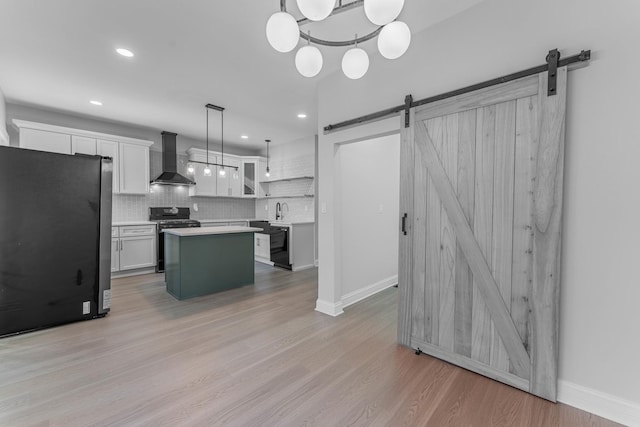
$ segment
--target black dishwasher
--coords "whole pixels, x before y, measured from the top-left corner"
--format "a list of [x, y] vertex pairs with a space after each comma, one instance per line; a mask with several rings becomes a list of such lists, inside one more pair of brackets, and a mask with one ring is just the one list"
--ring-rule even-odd
[[276, 266], [290, 270], [292, 269], [289, 256], [289, 228], [284, 226], [273, 226], [268, 221], [260, 220], [250, 221], [249, 225], [252, 227], [262, 228], [262, 234], [268, 234], [270, 237], [270, 259], [274, 264]]
[[271, 225], [269, 229], [270, 239], [270, 246], [271, 260], [275, 266], [290, 270], [292, 269], [289, 256], [289, 228], [282, 226], [275, 226]]

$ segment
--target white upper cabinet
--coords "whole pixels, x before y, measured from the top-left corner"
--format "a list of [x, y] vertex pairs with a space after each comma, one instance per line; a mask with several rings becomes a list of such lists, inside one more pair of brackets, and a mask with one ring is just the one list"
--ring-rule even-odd
[[97, 139], [97, 154], [98, 154], [104, 157], [108, 157], [112, 158], [113, 162], [113, 177], [112, 192], [115, 194], [119, 193], [120, 186], [119, 185], [120, 180], [119, 177], [119, 146], [118, 142], [109, 140]]
[[67, 154], [71, 154], [71, 135], [67, 134], [46, 131], [28, 128], [21, 128], [19, 138], [19, 146], [23, 148], [58, 153]]
[[[258, 165], [260, 158], [256, 156], [249, 157], [224, 154], [225, 175], [221, 177], [220, 172], [223, 166], [211, 165], [212, 176], [208, 177], [204, 176], [203, 172], [205, 165], [198, 163], [192, 163], [195, 170], [194, 176], [189, 176], [196, 182], [195, 186], [190, 187], [189, 196], [244, 197], [256, 197], [258, 192]], [[190, 161], [207, 162], [206, 150], [192, 148], [186, 151]], [[209, 151], [208, 163], [223, 163], [221, 153]]]
[[255, 158], [242, 158], [241, 177], [241, 195], [244, 197], [256, 198], [258, 194], [259, 181], [258, 172], [258, 166], [259, 160], [256, 156]]
[[71, 154], [82, 153], [80, 154], [97, 155], [97, 140], [94, 138], [85, 137], [83, 136], [71, 135]]
[[78, 153], [111, 157], [113, 161], [113, 193], [134, 194], [148, 194], [150, 177], [149, 168], [149, 148], [153, 143], [152, 141], [142, 140], [105, 134], [89, 131], [18, 120], [13, 120], [13, 124], [19, 129], [19, 146], [23, 148], [67, 154], [74, 154]]
[[149, 147], [136, 144], [122, 143], [119, 144], [119, 179], [120, 193], [125, 194], [148, 194], [150, 181], [149, 170]]
[[238, 169], [230, 168], [226, 168], [226, 174], [228, 178], [229, 184], [228, 192], [228, 196], [233, 197], [242, 197], [241, 189], [242, 191], [242, 179], [241, 175], [242, 171], [242, 163], [241, 159], [237, 157], [225, 156], [225, 165], [234, 166]]
[[[194, 176], [186, 175], [195, 181], [196, 185], [188, 187], [190, 196], [217, 196], [217, 180], [216, 167], [211, 165], [211, 176], [204, 176], [204, 170], [206, 165], [198, 163], [193, 164], [195, 171], [193, 175]], [[210, 156], [208, 161], [215, 163], [216, 161], [215, 156]]]

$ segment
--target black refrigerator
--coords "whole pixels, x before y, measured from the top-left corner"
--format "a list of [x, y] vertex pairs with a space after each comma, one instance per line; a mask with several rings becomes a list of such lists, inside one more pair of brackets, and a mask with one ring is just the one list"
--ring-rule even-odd
[[110, 310], [110, 281], [112, 181], [113, 165], [111, 159], [98, 156], [58, 154], [18, 148], [0, 146], [0, 337], [103, 316]]

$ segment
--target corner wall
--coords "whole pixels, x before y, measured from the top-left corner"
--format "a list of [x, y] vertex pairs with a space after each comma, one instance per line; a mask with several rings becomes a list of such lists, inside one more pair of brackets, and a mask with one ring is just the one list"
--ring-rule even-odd
[[9, 136], [6, 129], [6, 104], [4, 95], [0, 87], [0, 145], [9, 145]]
[[636, 125], [638, 110], [633, 94], [637, 93], [640, 56], [632, 54], [640, 37], [640, 3], [630, 0], [611, 2], [567, 0], [486, 0], [462, 14], [413, 36], [412, 45], [403, 57], [393, 62], [372, 56], [368, 74], [360, 80], [350, 81], [338, 72], [322, 80], [319, 87], [319, 262], [319, 307], [338, 315], [342, 285], [340, 278], [340, 215], [336, 189], [341, 185], [335, 166], [335, 144], [350, 139], [361, 139], [399, 129], [399, 117], [326, 135], [321, 134], [323, 126], [401, 104], [406, 93], [420, 99], [542, 64], [548, 50], [558, 47], [565, 57], [591, 48], [593, 58], [589, 66], [569, 73], [566, 131], [565, 177], [560, 325], [559, 400], [622, 423], [640, 426], [640, 372], [637, 368], [640, 340], [636, 339], [640, 316], [640, 286], [636, 267], [640, 254], [637, 246], [640, 236], [637, 218], [640, 207], [640, 167], [640, 128]]

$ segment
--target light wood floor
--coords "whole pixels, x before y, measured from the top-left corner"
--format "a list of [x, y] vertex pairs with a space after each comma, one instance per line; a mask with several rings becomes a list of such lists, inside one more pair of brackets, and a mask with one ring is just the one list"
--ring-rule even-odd
[[113, 310], [107, 317], [0, 340], [0, 426], [170, 425], [289, 426], [415, 425], [444, 426], [607, 426], [615, 424], [565, 405], [551, 403], [432, 358], [395, 345], [397, 290], [393, 287], [347, 309], [343, 315], [333, 318], [314, 312], [318, 274], [315, 269], [295, 273], [257, 266], [255, 286], [180, 302], [165, 292], [161, 274], [113, 280]]

